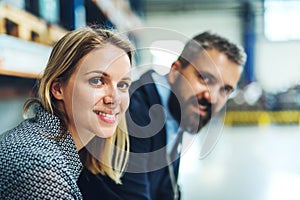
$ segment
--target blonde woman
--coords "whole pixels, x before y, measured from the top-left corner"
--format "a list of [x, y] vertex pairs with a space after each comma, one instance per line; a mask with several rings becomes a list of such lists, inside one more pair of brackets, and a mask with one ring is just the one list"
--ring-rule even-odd
[[[78, 178], [84, 166], [92, 173], [106, 175], [116, 183], [120, 183], [120, 178], [127, 162], [128, 156], [128, 137], [124, 118], [124, 114], [129, 105], [129, 98], [128, 89], [131, 83], [130, 74], [132, 59], [132, 48], [127, 40], [107, 30], [92, 28], [84, 28], [70, 32], [57, 42], [53, 49], [39, 85], [39, 100], [29, 100], [24, 106], [24, 113], [29, 117], [16, 127], [1, 135], [0, 144], [0, 199], [79, 199], [83, 198], [77, 183]], [[86, 146], [92, 146], [96, 148], [87, 148], [81, 161], [78, 152]], [[102, 140], [98, 138], [108, 138]]]

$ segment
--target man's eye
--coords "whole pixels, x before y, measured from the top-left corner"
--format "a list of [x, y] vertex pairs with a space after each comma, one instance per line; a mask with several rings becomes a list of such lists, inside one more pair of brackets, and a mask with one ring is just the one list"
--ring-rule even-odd
[[129, 88], [130, 84], [126, 82], [119, 82], [121, 83], [117, 83], [119, 84], [117, 85], [119, 89], [123, 90], [127, 90]]
[[233, 88], [227, 87], [223, 87], [221, 90], [221, 92], [228, 96], [233, 92]]
[[199, 78], [204, 82], [207, 84], [209, 84], [211, 81], [209, 77], [204, 75], [199, 74]]
[[89, 79], [89, 83], [94, 86], [101, 86], [103, 83], [103, 78], [99, 77], [96, 77]]

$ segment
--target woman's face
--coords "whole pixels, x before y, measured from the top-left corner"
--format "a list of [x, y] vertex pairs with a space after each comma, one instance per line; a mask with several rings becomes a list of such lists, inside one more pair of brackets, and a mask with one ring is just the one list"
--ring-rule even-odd
[[130, 73], [131, 69], [131, 66], [129, 58], [125, 51], [111, 44], [106, 44], [104, 47], [94, 50], [81, 59], [76, 69], [66, 84], [61, 85], [61, 100], [68, 117], [68, 129], [71, 133], [73, 137], [78, 137], [83, 145], [87, 143], [95, 136], [106, 138], [110, 137], [113, 135], [120, 120], [123, 116], [129, 104], [129, 94], [128, 90], [131, 83]]

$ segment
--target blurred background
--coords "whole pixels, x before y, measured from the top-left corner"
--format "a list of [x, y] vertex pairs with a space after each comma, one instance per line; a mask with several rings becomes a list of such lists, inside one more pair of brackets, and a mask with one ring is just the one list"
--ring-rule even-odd
[[[179, 179], [181, 186], [183, 200], [197, 199], [206, 200], [259, 200], [300, 199], [300, 158], [296, 155], [300, 150], [300, 61], [299, 57], [300, 47], [300, 0], [294, 0], [0, 0], [0, 134], [16, 125], [22, 121], [22, 107], [26, 99], [35, 95], [38, 77], [42, 74], [53, 45], [60, 38], [68, 31], [92, 24], [98, 24], [104, 27], [113, 28], [125, 33], [135, 45], [137, 49], [135, 60], [134, 78], [138, 78], [141, 73], [151, 67], [162, 73], [166, 73], [171, 63], [176, 59], [178, 55], [164, 52], [145, 51], [146, 47], [167, 45], [167, 48], [176, 48], [179, 53], [184, 41], [203, 31], [208, 30], [222, 35], [245, 48], [248, 58], [239, 86], [228, 102], [219, 139], [211, 152], [204, 157], [199, 154], [208, 132], [206, 128], [198, 136], [186, 135], [184, 140], [188, 147], [182, 158]], [[152, 38], [154, 34], [148, 36], [139, 31], [151, 27], [156, 27], [154, 33], [170, 32], [170, 36]], [[171, 35], [179, 35], [184, 39], [176, 41]]]

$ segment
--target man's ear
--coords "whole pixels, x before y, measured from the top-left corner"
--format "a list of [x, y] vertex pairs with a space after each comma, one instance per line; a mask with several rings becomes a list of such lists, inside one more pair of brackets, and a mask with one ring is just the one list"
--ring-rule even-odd
[[51, 92], [54, 98], [58, 100], [62, 100], [63, 98], [63, 94], [62, 85], [59, 81], [58, 79], [55, 79], [51, 85]]
[[171, 84], [173, 84], [178, 76], [179, 75], [179, 71], [180, 71], [182, 67], [181, 63], [178, 60], [172, 63], [174, 64], [171, 65], [171, 69], [168, 75], [168, 79]]

